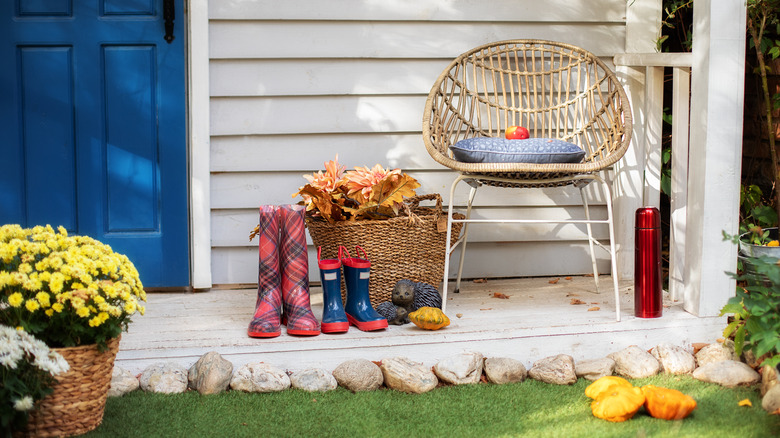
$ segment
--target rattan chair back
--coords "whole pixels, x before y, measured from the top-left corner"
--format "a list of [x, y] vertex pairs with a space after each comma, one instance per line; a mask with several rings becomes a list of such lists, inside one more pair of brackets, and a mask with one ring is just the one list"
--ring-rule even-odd
[[[539, 181], [535, 184], [521, 183], [530, 186], [561, 185], [560, 177], [597, 172], [617, 162], [627, 150], [631, 135], [632, 118], [627, 95], [611, 70], [595, 55], [581, 48], [566, 44], [537, 40], [512, 40], [488, 44], [473, 49], [457, 57], [436, 80], [427, 99], [423, 119], [423, 138], [428, 152], [438, 163], [466, 174], [482, 174], [496, 177]], [[587, 152], [582, 163], [565, 164], [501, 163], [464, 163], [453, 159], [449, 147], [460, 140], [479, 136], [500, 137], [506, 128], [515, 124], [529, 129], [531, 137], [556, 138], [576, 144]], [[558, 178], [558, 182], [547, 184], [543, 181]]]

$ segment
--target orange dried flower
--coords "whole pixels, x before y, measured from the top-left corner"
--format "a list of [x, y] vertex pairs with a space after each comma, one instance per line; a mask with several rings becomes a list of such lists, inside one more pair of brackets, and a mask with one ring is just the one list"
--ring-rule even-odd
[[356, 167], [351, 171], [345, 171], [346, 167], [339, 164], [337, 155], [336, 159], [325, 163], [325, 172], [319, 171], [303, 177], [309, 182], [291, 196], [301, 196], [309, 216], [320, 217], [329, 222], [364, 219], [385, 219], [397, 216], [404, 197], [416, 196], [415, 189], [421, 186], [415, 179], [397, 169], [386, 169], [377, 163], [373, 168], [363, 167]]
[[362, 203], [373, 198], [373, 187], [382, 182], [395, 182], [401, 174], [401, 169], [388, 170], [384, 169], [379, 163], [372, 168], [364, 167], [355, 167], [353, 171], [346, 173], [345, 178], [349, 196], [355, 197], [358, 201]]

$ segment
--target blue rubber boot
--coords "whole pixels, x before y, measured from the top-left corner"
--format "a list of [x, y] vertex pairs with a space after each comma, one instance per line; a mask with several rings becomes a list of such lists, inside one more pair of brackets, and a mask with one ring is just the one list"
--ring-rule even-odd
[[[370, 263], [365, 252], [361, 247], [357, 246], [356, 251], [363, 253], [363, 257], [351, 257], [345, 247], [339, 247], [339, 258], [343, 267], [347, 292], [347, 296], [345, 309], [348, 322], [362, 331], [372, 331], [388, 328], [388, 321], [375, 311], [370, 302], [369, 289]], [[345, 252], [347, 257], [342, 257]]]
[[321, 259], [321, 247], [318, 247], [317, 255], [323, 292], [324, 307], [321, 324], [321, 329], [322, 333], [343, 333], [348, 331], [349, 327], [349, 323], [343, 307], [341, 292], [341, 263], [339, 259]]

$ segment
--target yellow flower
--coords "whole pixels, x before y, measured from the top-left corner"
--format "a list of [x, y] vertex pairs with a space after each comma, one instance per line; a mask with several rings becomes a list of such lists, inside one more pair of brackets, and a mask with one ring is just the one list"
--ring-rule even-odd
[[90, 312], [88, 308], [86, 307], [81, 307], [77, 309], [76, 314], [80, 317], [85, 318], [89, 316]]
[[24, 300], [24, 299], [21, 293], [17, 292], [15, 292], [8, 297], [8, 301], [9, 305], [15, 308], [16, 308], [20, 307]]
[[89, 325], [92, 327], [96, 327], [101, 325], [104, 321], [99, 315], [97, 315], [89, 320]]
[[39, 304], [36, 300], [32, 299], [31, 299], [26, 301], [25, 306], [28, 311], [33, 312], [34, 312], [41, 307], [40, 306]]
[[137, 309], [137, 304], [134, 299], [130, 301], [127, 301], [124, 306], [124, 309], [126, 313], [131, 314], [135, 313]]
[[57, 293], [61, 292], [63, 290], [65, 278], [63, 274], [59, 272], [54, 272], [51, 277], [49, 284], [49, 288], [52, 292]]
[[41, 281], [36, 274], [37, 273], [33, 273], [34, 277], [31, 276], [27, 281], [26, 280], [22, 286], [22, 287], [27, 290], [32, 291], [37, 291], [41, 290], [42, 286], [42, 282]]
[[23, 263], [18, 266], [18, 271], [22, 273], [27, 274], [31, 273], [33, 270], [32, 266], [28, 263]]
[[62, 312], [64, 309], [64, 308], [63, 304], [59, 303], [54, 303], [52, 306], [52, 310], [53, 310], [58, 313]]
[[46, 316], [50, 317], [54, 314], [54, 310], [53, 310], [50, 308], [45, 311]]
[[36, 295], [36, 299], [41, 305], [41, 306], [45, 308], [50, 306], [50, 295], [46, 292], [38, 292]]
[[6, 271], [0, 271], [0, 289], [2, 289], [7, 285], [10, 283], [10, 273]]

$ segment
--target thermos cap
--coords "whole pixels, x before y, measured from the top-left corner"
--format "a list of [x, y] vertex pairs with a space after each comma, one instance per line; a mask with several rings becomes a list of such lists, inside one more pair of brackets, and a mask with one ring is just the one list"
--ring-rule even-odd
[[638, 209], [637, 209], [635, 217], [635, 227], [639, 229], [645, 229], [660, 228], [660, 211], [655, 207], [643, 207]]

